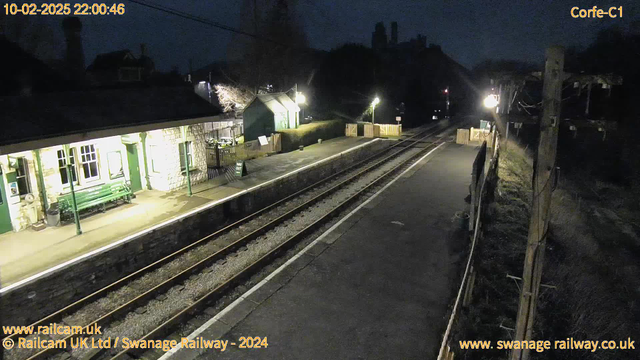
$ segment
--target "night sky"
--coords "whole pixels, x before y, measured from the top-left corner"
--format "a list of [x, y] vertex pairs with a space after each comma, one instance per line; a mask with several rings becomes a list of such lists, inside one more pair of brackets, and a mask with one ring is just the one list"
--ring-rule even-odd
[[[369, 0], [298, 0], [295, 10], [306, 31], [310, 46], [318, 49], [329, 50], [347, 42], [361, 43], [370, 46], [371, 34], [377, 21], [383, 21], [390, 34], [390, 21], [398, 21], [400, 41], [406, 41], [420, 33], [426, 36], [427, 42], [441, 45], [444, 52], [468, 68], [485, 59], [516, 59], [539, 63], [543, 60], [545, 47], [553, 44], [585, 46], [591, 42], [598, 30], [613, 25], [640, 30], [640, 2], [627, 0], [620, 1], [547, 1], [489, 0], [485, 1]], [[231, 33], [125, 1], [127, 14], [121, 16], [105, 16], [83, 17], [83, 35], [87, 67], [98, 53], [113, 51], [127, 48], [139, 55], [139, 43], [146, 43], [149, 55], [155, 60], [157, 69], [165, 71], [176, 65], [184, 73], [188, 68], [188, 59], [192, 58], [196, 69], [213, 61], [226, 59], [229, 46], [236, 38]], [[156, 3], [200, 16], [233, 27], [242, 27], [242, 0], [150, 0]], [[623, 19], [575, 19], [570, 16], [570, 9], [574, 6], [589, 8], [595, 3], [606, 10], [611, 6], [623, 6]], [[55, 29], [57, 41], [63, 41], [59, 24], [61, 17], [50, 16], [45, 20]]]

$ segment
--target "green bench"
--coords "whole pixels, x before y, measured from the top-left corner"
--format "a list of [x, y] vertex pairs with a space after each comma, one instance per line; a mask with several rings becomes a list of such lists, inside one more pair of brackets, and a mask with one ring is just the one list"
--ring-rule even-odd
[[[123, 199], [130, 203], [133, 194], [129, 185], [124, 180], [120, 180], [75, 191], [76, 200], [78, 212], [103, 204], [103, 209], [106, 208], [106, 203]], [[71, 193], [58, 196], [58, 205], [61, 215], [66, 218], [73, 217], [73, 201]]]

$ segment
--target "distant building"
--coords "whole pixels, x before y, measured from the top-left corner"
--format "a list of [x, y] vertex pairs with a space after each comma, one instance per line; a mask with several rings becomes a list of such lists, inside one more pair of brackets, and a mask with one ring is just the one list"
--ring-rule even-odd
[[[402, 102], [406, 107], [406, 114], [418, 119], [426, 113], [430, 115], [435, 112], [441, 115], [446, 111], [448, 99], [450, 103], [451, 115], [473, 103], [475, 94], [469, 85], [471, 77], [470, 71], [444, 53], [440, 45], [432, 43], [428, 45], [426, 36], [420, 34], [406, 41], [399, 41], [398, 23], [391, 22], [391, 40], [387, 42], [384, 24], [378, 22], [372, 35], [372, 48], [389, 67], [391, 73], [387, 75], [392, 79], [388, 88], [390, 96], [397, 96], [392, 100], [396, 109]], [[444, 89], [449, 89], [446, 95]]]
[[391, 25], [391, 38], [389, 42], [389, 45], [393, 47], [394, 46], [398, 44], [398, 26], [397, 22], [392, 22]]
[[299, 124], [299, 108], [286, 93], [259, 94], [246, 106], [243, 114], [244, 124], [245, 141], [257, 140], [259, 136], [267, 136], [279, 130], [297, 128]]
[[[376, 23], [374, 32], [372, 34], [372, 48], [376, 50], [383, 49], [387, 48], [387, 36], [385, 27], [383, 22]], [[397, 26], [395, 30], [397, 31]]]
[[92, 63], [87, 69], [87, 74], [91, 85], [98, 86], [107, 86], [128, 83], [140, 82], [146, 80], [155, 70], [154, 62], [146, 55], [146, 48], [143, 43], [141, 46], [141, 55], [138, 59], [130, 50], [122, 50], [98, 55]]

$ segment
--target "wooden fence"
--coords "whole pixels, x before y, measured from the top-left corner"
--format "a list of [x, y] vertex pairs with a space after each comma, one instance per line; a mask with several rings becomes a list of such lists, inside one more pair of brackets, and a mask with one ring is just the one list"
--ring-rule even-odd
[[[215, 147], [207, 147], [207, 164], [209, 168], [219, 168], [234, 165], [237, 160], [246, 160], [264, 156], [271, 153], [276, 153], [281, 151], [281, 134], [276, 133], [267, 138], [268, 143], [265, 145], [261, 145], [259, 140], [248, 141], [243, 144], [221, 148], [216, 151]], [[215, 172], [209, 172], [212, 174], [218, 174]]]
[[357, 124], [356, 124], [349, 123], [345, 124], [345, 136], [350, 137], [357, 137], [358, 134], [357, 129]]
[[380, 136], [400, 136], [402, 133], [402, 125], [392, 124], [377, 124], [375, 125], [380, 127]]
[[490, 130], [473, 128], [469, 129], [458, 129], [456, 137], [456, 143], [460, 144], [469, 145], [478, 145], [487, 142], [487, 146], [494, 149], [493, 145], [496, 131], [495, 126]]
[[456, 322], [461, 308], [470, 305], [475, 280], [474, 261], [474, 252], [478, 241], [482, 238], [483, 226], [482, 221], [488, 202], [493, 201], [493, 194], [496, 182], [499, 158], [499, 134], [493, 130], [489, 139], [496, 146], [490, 147], [488, 141], [483, 141], [482, 146], [473, 164], [472, 176], [470, 188], [471, 196], [469, 227], [471, 238], [471, 247], [463, 276], [443, 338], [437, 360], [454, 360], [454, 352], [451, 347], [457, 345], [452, 343], [452, 330]]

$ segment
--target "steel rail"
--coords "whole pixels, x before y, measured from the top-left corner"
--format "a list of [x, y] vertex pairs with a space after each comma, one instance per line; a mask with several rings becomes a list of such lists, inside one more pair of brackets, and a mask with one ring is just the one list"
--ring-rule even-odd
[[[333, 217], [343, 209], [368, 191], [372, 187], [392, 174], [396, 173], [401, 167], [409, 165], [415, 160], [434, 147], [440, 144], [441, 142], [435, 141], [381, 175], [345, 200], [321, 217], [273, 249], [226, 281], [215, 288], [152, 330], [137, 341], [143, 341], [150, 340], [162, 335], [169, 329], [175, 325], [181, 323], [185, 317], [201, 308], [206, 306], [212, 301], [220, 298], [227, 289], [232, 287], [247, 278], [253, 275], [274, 257], [283, 250], [291, 247], [308, 235], [327, 220]], [[137, 354], [149, 349], [136, 349], [130, 348], [121, 351], [110, 359], [113, 360], [123, 359], [128, 354]], [[451, 129], [445, 129], [441, 132], [446, 133]]]

